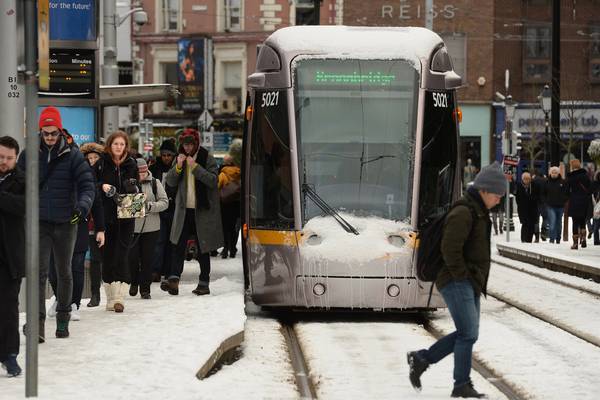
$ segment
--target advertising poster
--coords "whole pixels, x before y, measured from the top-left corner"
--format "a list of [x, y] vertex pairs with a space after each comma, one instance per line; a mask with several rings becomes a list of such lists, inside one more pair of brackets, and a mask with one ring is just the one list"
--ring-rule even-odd
[[[96, 112], [94, 107], [81, 107], [61, 106], [57, 107], [60, 111], [63, 128], [67, 130], [69, 134], [73, 137], [75, 141], [79, 146], [84, 143], [94, 141], [96, 140], [95, 130]], [[38, 118], [41, 113], [45, 106], [40, 106], [38, 109]]]
[[185, 38], [178, 41], [178, 77], [179, 89], [182, 94], [182, 110], [192, 112], [198, 112], [204, 109], [205, 58], [204, 56], [205, 38]]
[[49, 4], [50, 14], [50, 40], [66, 40], [89, 41], [96, 40], [96, 0], [50, 0]]

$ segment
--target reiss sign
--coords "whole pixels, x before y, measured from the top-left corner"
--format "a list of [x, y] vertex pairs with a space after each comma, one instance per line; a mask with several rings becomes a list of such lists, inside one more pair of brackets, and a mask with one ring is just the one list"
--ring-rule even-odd
[[[426, 11], [424, 6], [421, 1], [413, 1], [418, 4], [412, 4], [407, 0], [400, 0], [398, 5], [381, 5], [381, 18], [388, 19], [396, 19], [403, 20], [418, 19], [425, 16]], [[433, 4], [433, 11], [432, 15], [434, 19], [438, 18], [451, 19], [455, 18], [458, 7], [452, 4], [440, 5]]]

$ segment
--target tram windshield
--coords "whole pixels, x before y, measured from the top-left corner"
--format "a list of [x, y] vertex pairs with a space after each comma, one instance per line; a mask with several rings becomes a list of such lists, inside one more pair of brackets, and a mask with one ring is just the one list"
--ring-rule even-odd
[[[395, 220], [405, 220], [410, 214], [411, 206], [417, 100], [418, 94], [418, 75], [415, 69], [405, 61], [397, 60], [306, 59], [295, 62], [295, 109], [296, 129], [301, 149], [300, 161], [300, 179], [307, 184], [334, 209], [362, 216], [375, 216]], [[304, 221], [322, 213], [321, 209], [308, 199], [304, 199]]]

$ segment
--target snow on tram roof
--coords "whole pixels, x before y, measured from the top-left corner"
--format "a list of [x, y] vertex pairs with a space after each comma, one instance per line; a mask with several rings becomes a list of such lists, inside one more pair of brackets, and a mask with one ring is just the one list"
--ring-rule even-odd
[[416, 66], [420, 66], [420, 58], [428, 58], [434, 48], [442, 42], [441, 38], [435, 33], [427, 29], [418, 27], [357, 27], [333, 25], [334, 26], [296, 26], [283, 28], [276, 31], [267, 39], [266, 43], [285, 52], [293, 52], [309, 54], [316, 54], [338, 58], [385, 59], [402, 59], [410, 61]]

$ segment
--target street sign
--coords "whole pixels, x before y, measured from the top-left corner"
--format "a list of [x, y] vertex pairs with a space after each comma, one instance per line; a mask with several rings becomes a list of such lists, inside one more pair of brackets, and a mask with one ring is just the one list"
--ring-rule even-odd
[[504, 157], [503, 164], [506, 165], [514, 166], [518, 166], [519, 161], [519, 157], [517, 156], [513, 156], [505, 155]]
[[200, 131], [208, 130], [213, 121], [213, 118], [209, 111], [205, 109], [201, 114], [198, 119], [197, 123]]
[[212, 148], [214, 143], [213, 132], [209, 131], [205, 131], [203, 132], [202, 133], [203, 142], [202, 146], [206, 148]]

